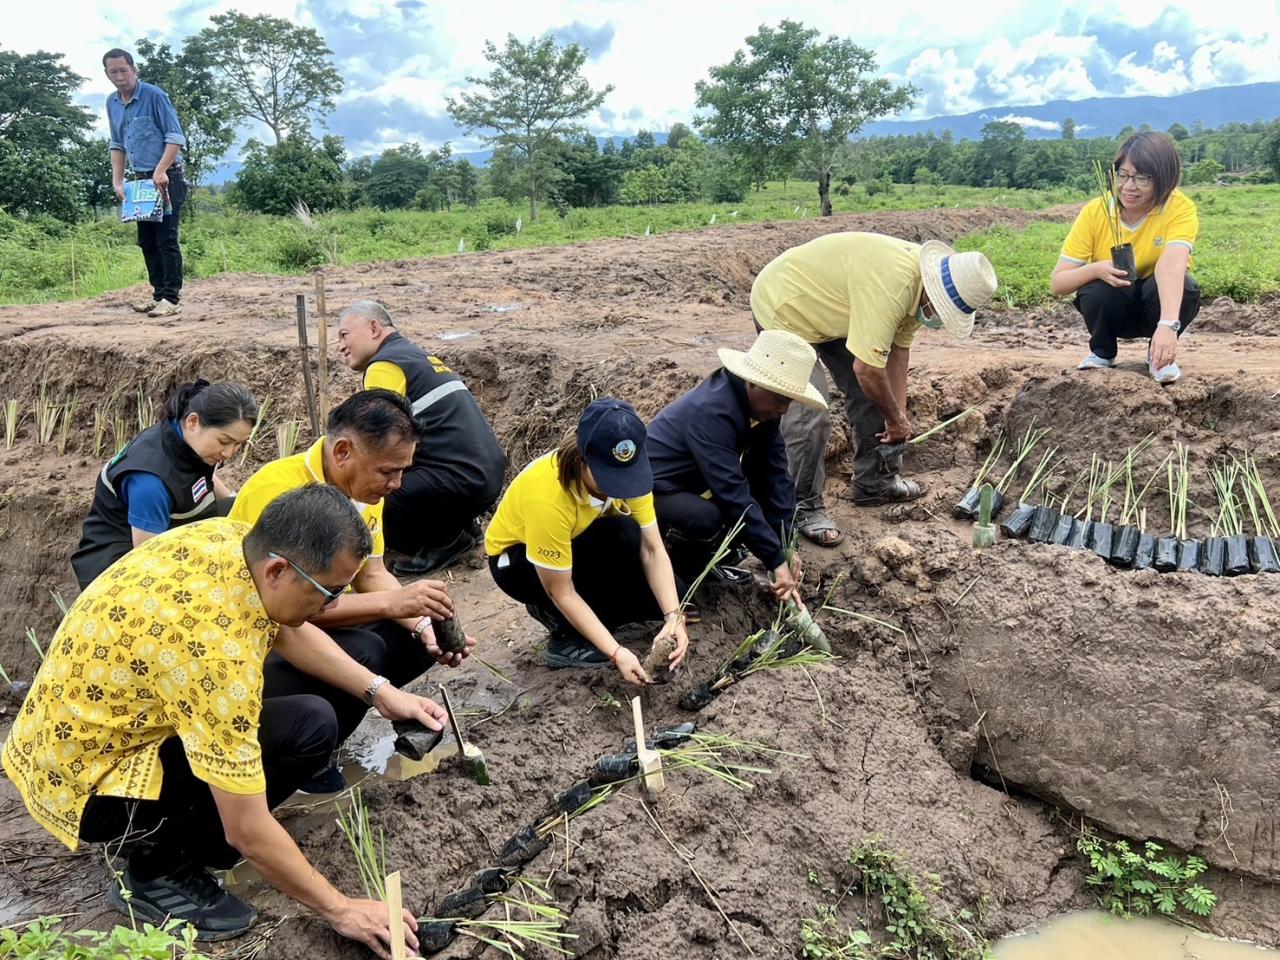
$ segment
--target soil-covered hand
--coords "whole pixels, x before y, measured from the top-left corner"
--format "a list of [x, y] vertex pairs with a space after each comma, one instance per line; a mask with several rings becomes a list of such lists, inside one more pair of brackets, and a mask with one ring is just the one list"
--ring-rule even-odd
[[1157, 372], [1175, 361], [1177, 353], [1178, 339], [1176, 332], [1171, 328], [1164, 326], [1158, 326], [1151, 339], [1151, 364]]
[[798, 572], [793, 567], [798, 566], [799, 560], [798, 555], [795, 562], [792, 566], [784, 562], [772, 571], [772, 579], [771, 590], [775, 598], [780, 601], [793, 600], [800, 603]]
[[427, 698], [408, 693], [388, 683], [383, 685], [375, 692], [373, 705], [381, 716], [389, 720], [415, 720], [434, 732], [442, 729], [447, 719], [446, 711], [439, 705]]
[[648, 676], [636, 655], [626, 648], [621, 646], [613, 659], [620, 674], [627, 683], [638, 686], [644, 686], [651, 682]]
[[681, 664], [687, 654], [689, 642], [685, 626], [685, 619], [682, 613], [666, 621], [654, 640], [655, 647], [664, 637], [671, 636], [675, 642], [675, 646], [668, 657], [667, 669], [672, 672]]
[[388, 591], [387, 608], [384, 615], [392, 619], [404, 619], [428, 616], [437, 619], [447, 619], [453, 615], [453, 604], [443, 581], [423, 579], [406, 585], [397, 590]]
[[424, 640], [428, 654], [441, 664], [453, 667], [459, 666], [465, 658], [469, 656], [477, 644], [477, 639], [469, 635], [465, 636], [465, 649], [459, 653], [447, 653], [441, 650], [435, 638], [435, 633], [424, 634]]
[[889, 444], [906, 442], [914, 434], [909, 420], [905, 416], [900, 420], [888, 422], [884, 431], [876, 434], [878, 440], [882, 443]]
[[1095, 262], [1094, 267], [1095, 279], [1099, 279], [1113, 287], [1122, 288], [1129, 287], [1128, 272], [1115, 267], [1111, 260]]
[[[343, 937], [365, 944], [373, 953], [383, 960], [391, 960], [389, 917], [387, 904], [377, 901], [348, 898], [338, 910], [327, 918], [332, 928]], [[418, 946], [417, 933], [417, 921], [407, 908], [403, 913], [406, 948], [416, 952]]]

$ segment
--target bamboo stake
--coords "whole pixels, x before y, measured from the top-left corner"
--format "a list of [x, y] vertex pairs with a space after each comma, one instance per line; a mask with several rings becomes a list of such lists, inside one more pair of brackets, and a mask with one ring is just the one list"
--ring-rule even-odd
[[296, 299], [297, 327], [300, 357], [304, 383], [305, 398], [313, 439], [321, 435], [311, 375], [306, 320], [306, 299], [304, 294], [297, 294]]
[[396, 871], [386, 876], [385, 881], [386, 898], [389, 915], [390, 943], [392, 960], [405, 960], [406, 955], [400, 871]]
[[324, 272], [320, 270], [315, 274], [316, 306], [318, 317], [319, 350], [318, 365], [319, 372], [318, 401], [319, 409], [322, 416], [327, 417], [329, 406], [327, 314], [326, 309]]

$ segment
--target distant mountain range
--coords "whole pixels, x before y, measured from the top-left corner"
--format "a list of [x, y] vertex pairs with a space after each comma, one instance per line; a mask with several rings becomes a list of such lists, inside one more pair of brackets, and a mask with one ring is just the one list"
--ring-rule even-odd
[[[1280, 117], [1280, 82], [1212, 88], [1165, 97], [1145, 96], [1058, 100], [1043, 104], [990, 107], [966, 114], [942, 116], [920, 120], [886, 120], [869, 123], [859, 132], [860, 137], [892, 136], [932, 132], [939, 135], [949, 130], [956, 139], [979, 139], [983, 125], [994, 120], [1013, 120], [1023, 125], [1029, 138], [1057, 138], [1063, 120], [1074, 119], [1078, 137], [1113, 136], [1127, 126], [1138, 127], [1145, 123], [1162, 131], [1176, 122], [1190, 128], [1197, 121], [1207, 129], [1233, 122], [1269, 121]], [[242, 166], [237, 160], [221, 163], [205, 181], [210, 184], [220, 184], [234, 179]], [[488, 163], [492, 150], [456, 153], [481, 166]], [[658, 143], [665, 142], [665, 133], [654, 132]], [[621, 146], [623, 136], [614, 136], [615, 145]]]
[[1079, 137], [1113, 136], [1127, 126], [1138, 127], [1144, 123], [1162, 131], [1177, 122], [1190, 129], [1196, 120], [1207, 129], [1233, 122], [1269, 121], [1280, 117], [1280, 83], [1272, 82], [1206, 89], [1166, 97], [1144, 96], [1058, 100], [1038, 105], [988, 107], [971, 113], [918, 120], [885, 120], [868, 123], [858, 135], [869, 137], [951, 131], [955, 139], [978, 139], [985, 124], [994, 120], [1010, 119], [1023, 124], [1029, 137], [1056, 138], [1065, 119], [1074, 119]]

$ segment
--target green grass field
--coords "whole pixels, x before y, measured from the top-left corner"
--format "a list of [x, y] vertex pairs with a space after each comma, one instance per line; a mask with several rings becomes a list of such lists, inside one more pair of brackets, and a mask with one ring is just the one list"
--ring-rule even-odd
[[[716, 227], [739, 222], [791, 220], [815, 216], [818, 196], [812, 182], [774, 183], [737, 204], [678, 204], [649, 207], [618, 206], [569, 210], [562, 216], [548, 208], [536, 224], [529, 224], [527, 208], [496, 199], [446, 213], [363, 210], [316, 215], [308, 225], [298, 219], [247, 214], [198, 202], [195, 217], [182, 226], [187, 278], [212, 276], [222, 272], [299, 273], [326, 262], [342, 264], [457, 254], [461, 242], [464, 253], [562, 244], [596, 239]], [[92, 296], [142, 282], [146, 278], [133, 227], [109, 219], [73, 226], [23, 223], [0, 213], [0, 303], [48, 302]], [[1202, 239], [1194, 268], [1207, 296], [1227, 295], [1248, 300], [1280, 288], [1280, 186], [1193, 189], [1201, 210]], [[962, 239], [961, 246], [985, 250], [998, 268], [1007, 302], [1017, 305], [1039, 302], [1049, 297], [1048, 278], [1067, 225], [1040, 224], [1023, 231], [993, 229]], [[998, 205], [1032, 210], [1086, 199], [1071, 189], [1047, 191], [897, 185], [890, 192], [868, 196], [860, 184], [846, 194], [832, 193], [836, 212]]]

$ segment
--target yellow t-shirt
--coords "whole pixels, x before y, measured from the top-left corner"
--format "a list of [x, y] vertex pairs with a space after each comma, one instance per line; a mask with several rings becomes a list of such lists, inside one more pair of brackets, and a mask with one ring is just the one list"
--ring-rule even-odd
[[753, 284], [750, 301], [752, 312], [763, 329], [789, 330], [811, 343], [843, 340], [854, 357], [873, 367], [884, 368], [892, 347], [909, 348], [920, 325], [915, 317], [922, 291], [919, 257], [921, 245], [885, 235], [845, 231], [823, 236], [783, 252], [760, 271]]
[[[1120, 220], [1122, 242], [1132, 243], [1139, 278], [1146, 279], [1153, 275], [1157, 261], [1165, 248], [1179, 244], [1192, 251], [1198, 232], [1198, 217], [1195, 203], [1179, 190], [1175, 189], [1166, 202], [1159, 210], [1151, 212], [1138, 223], [1131, 226]], [[1075, 265], [1110, 260], [1114, 238], [1108, 223], [1108, 207], [1099, 196], [1086, 204], [1079, 213], [1062, 247], [1060, 258]]]
[[558, 480], [558, 455], [553, 451], [528, 464], [513, 481], [502, 498], [485, 534], [485, 549], [488, 556], [497, 556], [516, 544], [525, 544], [528, 561], [549, 570], [566, 571], [572, 568], [571, 541], [586, 530], [598, 517], [629, 514], [643, 528], [657, 523], [652, 494], [626, 500], [600, 500], [582, 491], [576, 494], [565, 490]]
[[[363, 389], [386, 389], [403, 396], [407, 396], [407, 379], [402, 369], [396, 364], [390, 361], [376, 361], [366, 368], [363, 380]], [[436, 373], [444, 374], [453, 372], [441, 359], [433, 355], [428, 355], [428, 360], [432, 365]]]
[[[236, 496], [230, 515], [232, 519], [254, 524], [268, 504], [281, 494], [311, 483], [325, 483], [323, 468], [323, 436], [306, 451], [265, 464], [244, 484]], [[373, 543], [371, 557], [381, 557], [385, 551], [383, 524], [383, 500], [373, 505], [351, 500], [371, 532]]]
[[218, 517], [176, 528], [139, 545], [97, 578], [74, 603], [55, 635], [3, 749], [3, 766], [35, 820], [73, 850], [77, 848], [81, 815], [90, 794], [153, 800], [159, 797], [163, 770], [159, 760], [159, 745], [173, 735], [180, 736], [189, 765], [198, 778], [231, 794], [252, 795], [266, 790], [257, 732], [262, 704], [262, 665], [279, 627], [265, 612], [243, 556], [242, 542], [251, 527]]

